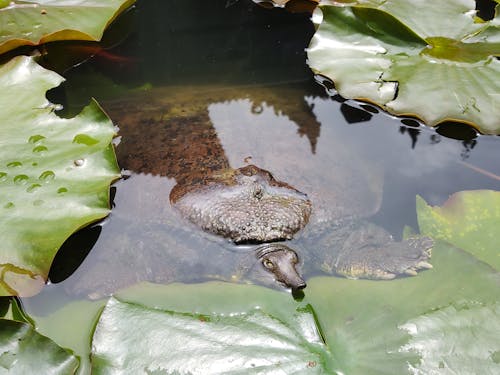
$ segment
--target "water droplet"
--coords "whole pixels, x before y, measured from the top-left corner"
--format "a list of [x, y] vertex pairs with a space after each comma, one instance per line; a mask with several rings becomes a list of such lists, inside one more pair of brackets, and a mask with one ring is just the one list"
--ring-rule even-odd
[[15, 161], [8, 163], [7, 166], [8, 167], [10, 168], [22, 166], [22, 163], [18, 161]]
[[7, 173], [3, 172], [0, 172], [0, 182], [6, 181], [7, 177]]
[[92, 137], [86, 134], [77, 134], [73, 139], [72, 143], [83, 144], [84, 144], [88, 146], [91, 146], [96, 144], [99, 143], [99, 140]]
[[19, 184], [17, 185], [22, 185], [26, 184], [29, 178], [27, 175], [18, 175], [14, 177], [14, 183]]
[[9, 202], [5, 204], [4, 207], [5, 208], [7, 209], [12, 208], [15, 206], [13, 202]]
[[32, 151], [33, 152], [35, 153], [39, 153], [43, 152], [48, 151], [48, 148], [46, 146], [40, 145], [35, 147], [34, 147]]
[[26, 190], [26, 191], [30, 193], [35, 191], [36, 190], [42, 186], [39, 184], [33, 184], [29, 186]]
[[63, 187], [62, 187], [58, 189], [57, 193], [60, 194], [66, 193], [68, 190], [67, 188]]
[[47, 182], [48, 182], [54, 179], [55, 178], [55, 174], [54, 172], [49, 170], [50, 171], [46, 171], [42, 172], [40, 176], [39, 175], [39, 180], [41, 180]]
[[76, 159], [78, 160], [74, 160], [74, 165], [78, 167], [83, 166], [85, 162], [85, 160], [83, 159]]
[[35, 135], [31, 136], [28, 140], [28, 142], [34, 144], [39, 142], [44, 139], [45, 139], [45, 137], [41, 135]]
[[39, 206], [45, 203], [43, 200], [35, 200], [33, 203], [34, 206]]
[[33, 162], [32, 165], [33, 166], [38, 166], [38, 163], [37, 162]]

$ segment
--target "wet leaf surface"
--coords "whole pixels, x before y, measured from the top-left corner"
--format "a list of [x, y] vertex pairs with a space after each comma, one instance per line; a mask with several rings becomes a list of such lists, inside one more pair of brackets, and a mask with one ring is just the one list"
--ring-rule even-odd
[[114, 135], [114, 126], [95, 101], [91, 102], [77, 117], [70, 119], [59, 118], [54, 112], [55, 106], [48, 102], [44, 95], [47, 90], [61, 83], [62, 77], [41, 67], [28, 57], [17, 57], [0, 68], [0, 99], [3, 104], [0, 114], [0, 135], [3, 143], [0, 152], [0, 196], [2, 251], [0, 257], [0, 295], [17, 295], [26, 296], [36, 294], [44, 284], [55, 253], [69, 235], [85, 225], [107, 215], [109, 211], [109, 183], [120, 176], [111, 142]]
[[101, 38], [105, 28], [124, 10], [133, 4], [135, 0], [85, 0], [81, 1], [53, 0], [28, 0], [26, 1], [11, 1], [0, 3], [0, 16], [2, 20], [2, 29], [0, 33], [0, 53], [25, 45], [35, 45], [60, 40], [86, 40], [95, 41]]
[[433, 207], [429, 205], [421, 198], [417, 196], [417, 210], [419, 226], [423, 234], [444, 240], [466, 251], [500, 271], [500, 252], [498, 248], [498, 230], [500, 223], [500, 192], [488, 190], [476, 190], [474, 191], [463, 191], [453, 194], [441, 207], [437, 206]]
[[26, 323], [12, 320], [0, 319], [0, 374], [66, 374], [71, 374], [75, 373], [79, 363], [79, 359], [69, 351], [60, 347], [50, 339], [36, 332], [31, 325]]
[[309, 65], [315, 71], [332, 79], [339, 93], [344, 97], [366, 100], [377, 104], [389, 112], [400, 115], [413, 115], [422, 119], [430, 126], [448, 120], [470, 123], [486, 134], [499, 134], [500, 112], [496, 103], [500, 95], [500, 62], [494, 57], [500, 54], [498, 15], [491, 21], [476, 22], [474, 8], [476, 3], [471, 0], [457, 0], [437, 3], [426, 0], [411, 2], [396, 0], [385, 1], [373, 0], [361, 0], [345, 2], [325, 2], [337, 5], [322, 5], [323, 20], [308, 49]]
[[143, 306], [127, 303], [111, 298], [108, 302], [99, 320], [93, 339], [93, 374], [128, 372], [137, 374], [156, 372], [202, 374], [273, 374], [279, 372], [290, 374], [327, 374], [327, 354], [310, 305], [300, 308], [286, 321], [282, 321], [260, 310], [255, 310], [248, 313], [236, 313], [227, 315], [182, 313], [148, 308]]
[[413, 351], [420, 354], [421, 360], [417, 365], [410, 368], [412, 374], [430, 374], [436, 371], [440, 373], [452, 373], [456, 374], [469, 373], [495, 374], [500, 372], [500, 344], [498, 338], [500, 334], [500, 304], [461, 303], [456, 306], [449, 306], [411, 320], [399, 327], [406, 330], [412, 337], [408, 343], [401, 348], [402, 351]]

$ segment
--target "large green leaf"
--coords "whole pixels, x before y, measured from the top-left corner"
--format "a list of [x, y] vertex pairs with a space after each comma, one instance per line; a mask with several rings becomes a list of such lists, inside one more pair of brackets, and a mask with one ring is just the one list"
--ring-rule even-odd
[[496, 270], [500, 270], [500, 251], [498, 245], [498, 228], [500, 228], [500, 192], [488, 190], [476, 190], [474, 191], [464, 191], [453, 194], [441, 207], [431, 207], [421, 197], [417, 197], [417, 212], [420, 231], [424, 234], [447, 241], [458, 247], [471, 253], [481, 260], [493, 266]]
[[500, 56], [499, 16], [488, 22], [475, 22], [475, 2], [471, 0], [453, 0], [442, 2], [427, 0], [410, 1], [404, 0], [361, 0], [357, 1], [334, 1], [335, 6], [322, 5], [323, 20], [308, 49], [309, 64], [313, 70], [331, 78], [342, 96], [370, 101], [395, 114], [402, 115], [412, 115], [422, 118], [429, 126], [448, 120], [460, 121], [472, 124], [485, 133], [500, 134], [500, 108], [497, 103], [500, 97], [500, 63], [494, 56]]
[[34, 45], [59, 40], [90, 40], [95, 41], [100, 40], [105, 29], [117, 16], [121, 12], [135, 2], [135, 0], [25, 0], [21, 1], [6, 1], [0, 3], [0, 20], [2, 26], [0, 32], [0, 54], [23, 45]]
[[106, 216], [109, 211], [109, 184], [120, 175], [111, 141], [115, 133], [113, 125], [95, 101], [74, 118], [65, 120], [54, 113], [54, 108], [45, 97], [45, 92], [63, 81], [62, 77], [41, 67], [28, 57], [17, 57], [0, 68], [0, 136], [1, 142], [0, 157], [0, 234], [2, 241], [0, 256], [0, 295], [32, 295], [38, 292], [45, 281], [53, 258], [58, 249], [71, 234], [85, 225]]
[[205, 375], [216, 374], [326, 374], [328, 357], [310, 305], [300, 309], [290, 317], [289, 321], [282, 321], [258, 309], [248, 313], [237, 313], [228, 315], [181, 313], [148, 308], [110, 298], [99, 320], [93, 339], [93, 374], [113, 374], [126, 373], [141, 374], [158, 373], [201, 374]]
[[411, 320], [400, 327], [408, 332], [412, 337], [408, 343], [400, 350], [418, 352], [421, 358], [417, 366], [412, 366], [413, 373], [420, 374], [442, 373], [459, 374], [500, 374], [500, 303], [493, 304], [463, 303], [456, 306], [452, 305]]
[[75, 373], [79, 363], [78, 358], [74, 356], [71, 352], [60, 347], [48, 338], [37, 333], [30, 324], [12, 320], [0, 319], [0, 374], [45, 374], [49, 375], [56, 374], [66, 375]]

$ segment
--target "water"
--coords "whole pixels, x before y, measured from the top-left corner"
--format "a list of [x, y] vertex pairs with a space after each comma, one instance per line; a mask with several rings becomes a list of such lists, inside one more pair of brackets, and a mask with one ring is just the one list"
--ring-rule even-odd
[[[112, 187], [113, 209], [110, 217], [73, 235], [58, 253], [50, 274], [51, 283], [40, 295], [23, 301], [28, 312], [36, 316], [49, 316], [74, 297], [75, 283], [98, 267], [106, 264], [110, 246], [115, 248], [115, 264], [122, 260], [120, 282], [106, 281], [112, 289], [143, 279], [159, 282], [203, 280], [203, 267], [190, 263], [190, 241], [201, 241], [190, 236], [171, 239], [175, 231], [165, 229], [167, 238], [150, 236], [174, 220], [167, 195], [173, 186], [195, 170], [203, 168], [238, 167], [250, 162], [269, 170], [277, 177], [309, 193], [307, 184], [321, 198], [329, 194], [339, 194], [341, 198], [326, 200], [347, 213], [371, 214], [371, 220], [387, 229], [396, 239], [400, 239], [405, 225], [416, 229], [415, 196], [420, 195], [430, 204], [441, 204], [454, 192], [472, 189], [499, 189], [499, 137], [479, 136], [468, 127], [446, 124], [436, 130], [427, 128], [412, 119], [397, 118], [381, 112], [373, 106], [337, 97], [329, 82], [312, 74], [306, 64], [305, 49], [314, 29], [307, 15], [289, 13], [281, 9], [264, 9], [248, 1], [170, 2], [148, 0], [137, 3], [137, 7], [122, 17], [106, 36], [104, 45], [110, 47], [74, 68], [58, 67], [68, 81], [50, 94], [52, 100], [65, 105], [64, 117], [78, 112], [95, 96], [120, 129], [121, 142], [116, 149], [119, 163], [129, 177]], [[181, 260], [190, 274], [177, 276], [166, 273], [161, 252], [146, 253], [163, 241], [186, 242], [186, 259]], [[83, 134], [77, 141], [90, 142]], [[134, 255], [126, 252], [132, 243]]]

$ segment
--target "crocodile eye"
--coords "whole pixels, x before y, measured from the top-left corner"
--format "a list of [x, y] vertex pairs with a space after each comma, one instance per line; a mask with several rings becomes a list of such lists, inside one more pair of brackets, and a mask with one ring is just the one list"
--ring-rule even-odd
[[274, 267], [274, 263], [268, 259], [264, 259], [262, 263], [263, 263], [264, 267], [268, 268], [269, 269], [273, 269]]

